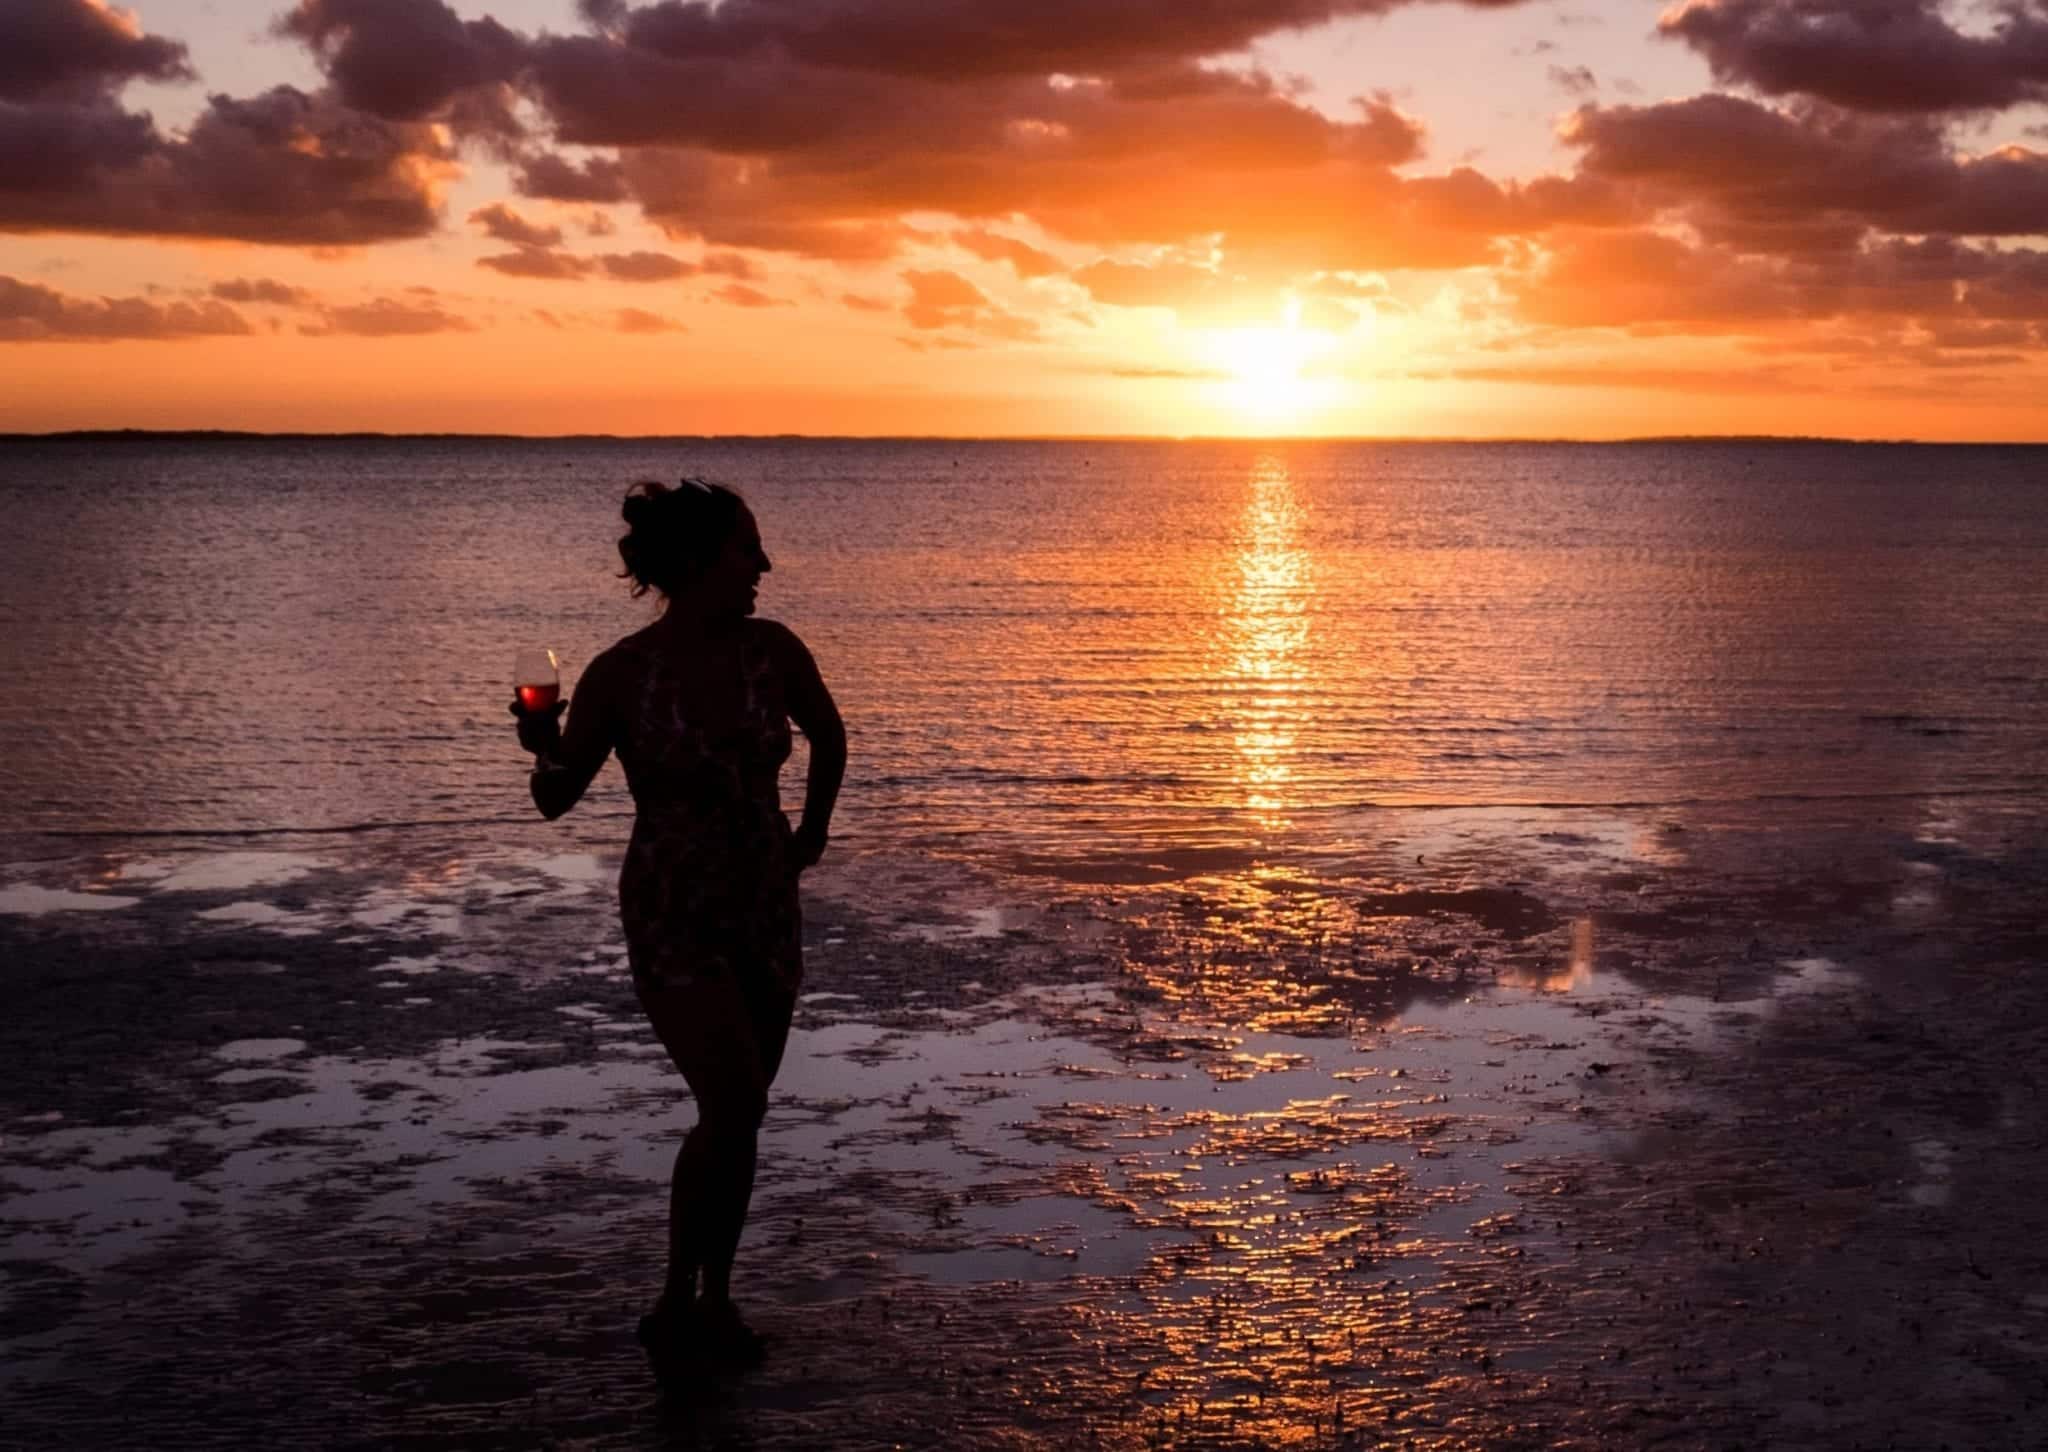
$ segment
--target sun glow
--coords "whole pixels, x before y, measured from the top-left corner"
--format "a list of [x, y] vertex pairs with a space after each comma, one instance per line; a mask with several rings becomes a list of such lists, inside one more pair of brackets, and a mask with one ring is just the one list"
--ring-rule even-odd
[[1221, 389], [1228, 406], [1264, 423], [1295, 419], [1334, 401], [1339, 390], [1335, 377], [1317, 375], [1312, 366], [1336, 347], [1336, 339], [1298, 324], [1298, 308], [1290, 308], [1285, 325], [1221, 330], [1209, 335], [1204, 349], [1212, 366], [1230, 379]]

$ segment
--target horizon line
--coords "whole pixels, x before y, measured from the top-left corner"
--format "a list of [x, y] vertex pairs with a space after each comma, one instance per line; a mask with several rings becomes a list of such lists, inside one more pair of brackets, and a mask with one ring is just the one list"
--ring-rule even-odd
[[451, 441], [544, 443], [689, 441], [703, 443], [796, 442], [809, 443], [938, 443], [961, 444], [1069, 443], [1461, 445], [1510, 445], [1579, 446], [1699, 443], [1765, 445], [1847, 445], [1873, 447], [2004, 448], [2048, 448], [2048, 439], [1955, 440], [1756, 433], [1687, 433], [1602, 436], [1538, 435], [1313, 435], [1025, 434], [1009, 435], [776, 433], [733, 434], [587, 432], [548, 434], [450, 430], [255, 430], [200, 428], [85, 428], [42, 431], [0, 431], [0, 443], [42, 442], [261, 441]]

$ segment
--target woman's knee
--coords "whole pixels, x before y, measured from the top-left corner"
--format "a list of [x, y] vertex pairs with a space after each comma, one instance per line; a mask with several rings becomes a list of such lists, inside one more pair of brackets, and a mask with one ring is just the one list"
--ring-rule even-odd
[[698, 1094], [699, 1125], [707, 1137], [722, 1144], [742, 1142], [750, 1147], [765, 1117], [767, 1106], [766, 1086], [747, 1084], [725, 1084]]

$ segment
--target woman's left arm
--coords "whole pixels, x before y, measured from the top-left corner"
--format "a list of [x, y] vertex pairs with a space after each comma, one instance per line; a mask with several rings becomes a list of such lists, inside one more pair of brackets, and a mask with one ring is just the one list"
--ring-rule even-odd
[[829, 824], [843, 779], [848, 754], [845, 729], [834, 700], [824, 684], [809, 650], [794, 633], [779, 625], [774, 627], [778, 668], [782, 680], [788, 714], [809, 742], [810, 758], [801, 820], [795, 832], [796, 864], [799, 870], [812, 866], [822, 857], [828, 840]]

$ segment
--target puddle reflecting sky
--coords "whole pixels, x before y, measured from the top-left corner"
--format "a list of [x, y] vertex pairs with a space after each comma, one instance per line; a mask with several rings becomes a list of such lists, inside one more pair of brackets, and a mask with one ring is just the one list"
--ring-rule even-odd
[[[1676, 1049], [1714, 1051], [1796, 1004], [1825, 1003], [1857, 982], [1854, 962], [1816, 946], [1773, 861], [1743, 837], [1640, 816], [1529, 814], [1464, 814], [1372, 844], [1126, 884], [991, 878], [943, 862], [907, 869], [856, 855], [819, 876], [812, 897], [811, 983], [767, 1125], [747, 1271], [769, 1308], [841, 1307], [879, 1296], [1022, 1297], [1100, 1364], [1062, 1366], [1075, 1394], [1229, 1437], [1314, 1442], [1337, 1415], [1433, 1417], [1481, 1404], [1498, 1376], [1556, 1377], [1584, 1364], [1587, 1304], [1613, 1292], [1602, 1248], [1570, 1241], [1557, 1212], [1592, 1161], [1629, 1152], [1653, 1105], [1649, 1062]], [[655, 1241], [668, 1162], [691, 1105], [623, 994], [605, 854], [463, 849], [445, 841], [411, 856], [170, 851], [43, 865], [26, 881], [51, 893], [119, 890], [125, 910], [22, 914], [44, 944], [162, 938], [199, 983], [221, 984], [181, 1074], [191, 1089], [94, 1122], [33, 1110], [0, 1128], [0, 1237], [12, 1262], [88, 1278], [208, 1247], [179, 1273], [194, 1285], [268, 1275], [262, 1248], [314, 1235], [354, 1256], [424, 1235], [501, 1254]], [[1998, 850], [1981, 817], [1944, 817], [1943, 842], [1904, 815], [1882, 875], [1821, 881], [1822, 896], [1863, 890], [1891, 921], [1896, 890], [1992, 873]], [[1932, 1215], [1956, 1195], [1956, 1142], [1935, 1123], [1906, 1140], [1887, 1203]], [[76, 1324], [9, 1343], [22, 1367], [54, 1365]], [[1789, 918], [1719, 912], [1702, 894], [1739, 889]], [[347, 1041], [329, 1035], [320, 1004], [353, 1014]]]

